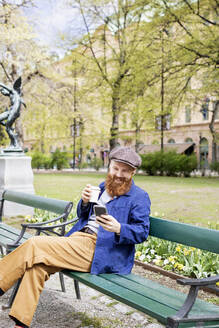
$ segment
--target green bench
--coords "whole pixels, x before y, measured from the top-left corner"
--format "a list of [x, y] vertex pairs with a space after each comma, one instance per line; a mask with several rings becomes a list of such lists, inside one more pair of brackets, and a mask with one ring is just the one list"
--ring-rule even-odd
[[[88, 273], [75, 272], [68, 270], [63, 270], [62, 274], [66, 275], [74, 280], [77, 298], [80, 298], [79, 282], [93, 288], [154, 318], [169, 328], [184, 327], [198, 327], [219, 328], [219, 307], [204, 301], [196, 298], [199, 288], [203, 286], [209, 286], [217, 289], [216, 284], [219, 280], [219, 275], [210, 278], [200, 279], [181, 279], [177, 281], [181, 284], [190, 287], [188, 295], [154, 282], [151, 280], [133, 274], [125, 275], [108, 274], [92, 275]], [[6, 200], [44, 209], [61, 214], [60, 217], [50, 221], [54, 221], [54, 226], [48, 226], [48, 222], [37, 224], [24, 224], [21, 231], [12, 227], [5, 225], [2, 221], [0, 224], [0, 245], [8, 251], [31, 236], [26, 231], [27, 227], [32, 229], [36, 229], [36, 234], [45, 233], [50, 234], [53, 229], [58, 227], [62, 230], [60, 235], [64, 235], [66, 225], [77, 220], [77, 218], [67, 222], [66, 220], [72, 206], [72, 202], [65, 202], [33, 195], [9, 191], [3, 192], [0, 214], [0, 220], [2, 215], [3, 203]], [[158, 218], [150, 217], [151, 226], [150, 229], [150, 235], [156, 237], [205, 250], [219, 254], [219, 231], [212, 230]], [[66, 222], [59, 224], [55, 224], [55, 221], [61, 219]], [[62, 288], [64, 291], [64, 283], [62, 280]]]
[[[49, 198], [44, 197], [33, 194], [9, 190], [5, 190], [2, 194], [0, 199], [1, 203], [0, 208], [0, 251], [2, 256], [10, 252], [35, 234], [36, 236], [41, 234], [62, 236], [65, 235], [66, 226], [73, 223], [75, 219], [71, 220], [67, 220], [68, 217], [72, 209], [73, 204], [72, 202]], [[16, 228], [3, 222], [4, 206], [6, 201], [27, 206], [38, 209], [45, 210], [57, 215], [52, 219], [44, 222], [38, 223], [27, 224], [25, 223], [21, 224], [21, 229]], [[11, 307], [17, 291], [20, 281], [18, 281], [14, 288], [9, 300], [9, 304], [3, 308]], [[60, 279], [62, 291], [65, 291], [65, 289], [62, 272], [60, 274]], [[33, 231], [33, 233], [27, 232], [29, 229]], [[75, 283], [77, 289], [78, 287], [77, 280]]]
[[[219, 275], [213, 277], [202, 279], [179, 279], [178, 283], [190, 287], [188, 295], [154, 282], [152, 280], [144, 278], [134, 274], [124, 275], [108, 274], [92, 275], [88, 273], [74, 272], [64, 269], [63, 274], [80, 282], [136, 309], [156, 319], [168, 328], [185, 327], [207, 327], [215, 328], [219, 327], [219, 306], [214, 305], [200, 299], [196, 298], [199, 288], [203, 286], [211, 286], [219, 291], [215, 283], [219, 281]], [[156, 237], [205, 250], [219, 254], [219, 231], [207, 229], [195, 226], [157, 218], [150, 217], [151, 226], [150, 229], [150, 235]]]

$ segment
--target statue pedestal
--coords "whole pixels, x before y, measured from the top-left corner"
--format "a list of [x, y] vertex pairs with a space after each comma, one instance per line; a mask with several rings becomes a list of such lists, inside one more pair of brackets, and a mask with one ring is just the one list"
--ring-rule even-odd
[[[31, 157], [26, 156], [22, 153], [23, 154], [17, 154], [17, 156], [14, 152], [13, 156], [4, 154], [5, 155], [0, 155], [0, 197], [2, 192], [6, 189], [28, 193], [34, 194], [33, 179], [33, 172], [31, 166]], [[18, 216], [19, 215], [24, 216], [33, 214], [33, 209], [30, 207], [6, 201], [4, 204], [4, 209], [3, 216], [6, 217]]]

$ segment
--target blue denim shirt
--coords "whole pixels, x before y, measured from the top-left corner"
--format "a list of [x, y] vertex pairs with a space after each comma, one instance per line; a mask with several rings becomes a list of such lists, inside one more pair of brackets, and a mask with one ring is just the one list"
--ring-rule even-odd
[[[143, 190], [135, 185], [134, 181], [132, 181], [132, 185], [128, 193], [115, 198], [106, 204], [108, 213], [120, 222], [121, 226], [121, 230], [120, 235], [105, 230], [100, 226], [98, 232], [95, 251], [91, 269], [92, 274], [108, 273], [127, 274], [131, 272], [134, 262], [135, 244], [140, 243], [146, 240], [149, 232], [149, 227], [150, 201], [148, 194]], [[93, 203], [89, 203], [86, 207], [82, 206], [82, 200], [80, 200], [77, 208], [77, 212], [79, 220], [66, 236], [70, 236], [73, 232], [81, 230], [87, 223], [89, 217], [93, 212]], [[105, 189], [104, 182], [100, 184], [101, 191], [99, 198]]]

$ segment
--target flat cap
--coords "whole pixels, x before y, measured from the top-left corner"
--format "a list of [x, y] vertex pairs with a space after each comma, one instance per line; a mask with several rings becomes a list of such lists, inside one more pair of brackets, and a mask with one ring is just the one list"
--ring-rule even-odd
[[110, 152], [109, 157], [110, 160], [113, 160], [127, 164], [132, 167], [134, 168], [138, 168], [141, 164], [141, 159], [140, 157], [132, 148], [128, 147], [116, 147]]

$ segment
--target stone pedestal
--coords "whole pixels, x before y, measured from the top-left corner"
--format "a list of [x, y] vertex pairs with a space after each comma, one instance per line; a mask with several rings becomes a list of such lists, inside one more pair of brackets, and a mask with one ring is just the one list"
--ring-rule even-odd
[[[33, 172], [31, 166], [31, 157], [26, 156], [23, 154], [17, 154], [9, 155], [3, 154], [5, 155], [0, 155], [0, 196], [5, 189], [6, 189], [28, 193], [34, 193], [33, 178]], [[18, 204], [11, 202], [6, 201], [4, 205], [4, 209], [3, 216], [8, 217], [17, 216], [19, 215], [24, 216], [33, 214], [33, 210], [31, 207]]]

